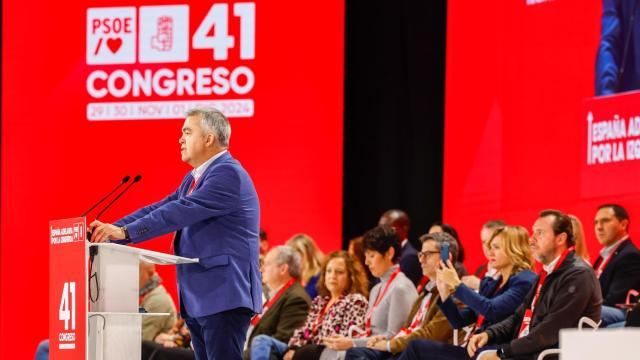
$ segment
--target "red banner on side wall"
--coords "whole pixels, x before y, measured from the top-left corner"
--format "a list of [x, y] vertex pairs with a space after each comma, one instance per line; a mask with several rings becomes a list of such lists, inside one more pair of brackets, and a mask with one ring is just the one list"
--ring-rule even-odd
[[[261, 223], [272, 245], [284, 243], [292, 234], [303, 232], [311, 235], [325, 252], [341, 248], [344, 4], [341, 0], [315, 3], [287, 1], [180, 1], [116, 0], [63, 3], [46, 1], [3, 1], [2, 42], [2, 175], [0, 247], [0, 358], [31, 358], [39, 341], [47, 338], [47, 239], [49, 219], [78, 216], [127, 175], [141, 174], [144, 178], [100, 218], [112, 222], [141, 206], [157, 201], [175, 190], [190, 167], [180, 161], [179, 139], [185, 111], [194, 106], [215, 106], [230, 117], [232, 131], [229, 152], [244, 165], [254, 181], [261, 202]], [[171, 235], [141, 245], [150, 249], [169, 253]], [[171, 294], [176, 294], [174, 269], [157, 268]], [[89, 213], [86, 221], [91, 222], [96, 213]]]

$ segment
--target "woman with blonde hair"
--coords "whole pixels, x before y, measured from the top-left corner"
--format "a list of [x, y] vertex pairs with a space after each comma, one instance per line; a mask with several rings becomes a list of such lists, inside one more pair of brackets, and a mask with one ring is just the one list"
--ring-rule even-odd
[[318, 292], [316, 288], [320, 275], [321, 266], [324, 256], [321, 250], [317, 246], [314, 240], [307, 234], [300, 233], [293, 236], [286, 242], [286, 245], [291, 247], [297, 251], [301, 256], [302, 273], [300, 279], [301, 284], [312, 299], [318, 295]]
[[576, 254], [589, 263], [589, 256], [585, 238], [584, 230], [581, 222], [577, 216], [569, 214], [571, 215], [568, 215], [571, 220], [574, 236], [575, 248]]
[[[413, 340], [399, 359], [430, 359], [431, 357], [439, 359], [470, 359], [466, 349], [466, 341], [475, 333], [481, 332], [487, 327], [503, 320], [514, 313], [532, 287], [538, 276], [532, 271], [533, 260], [529, 244], [529, 236], [527, 230], [521, 226], [505, 226], [495, 229], [488, 242], [488, 253], [489, 265], [495, 269], [499, 275], [497, 278], [486, 277], [481, 281], [479, 293], [463, 284], [450, 261], [446, 264], [441, 262], [441, 268], [437, 273], [437, 285], [441, 298], [437, 304], [455, 329], [460, 329], [469, 325], [473, 325], [472, 330], [466, 335], [464, 346], [455, 346], [428, 340]], [[452, 298], [453, 296], [468, 307], [462, 309], [458, 308]]]

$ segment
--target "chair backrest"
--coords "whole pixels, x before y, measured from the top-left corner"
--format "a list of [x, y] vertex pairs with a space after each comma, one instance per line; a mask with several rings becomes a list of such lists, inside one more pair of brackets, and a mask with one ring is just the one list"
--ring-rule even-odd
[[586, 317], [583, 317], [579, 320], [578, 327], [579, 330], [583, 330], [583, 328], [585, 324], [591, 327], [594, 331], [598, 329], [602, 322], [602, 320], [596, 323], [595, 321], [590, 318]]
[[640, 327], [640, 303], [638, 303], [629, 311], [625, 325], [625, 327]]

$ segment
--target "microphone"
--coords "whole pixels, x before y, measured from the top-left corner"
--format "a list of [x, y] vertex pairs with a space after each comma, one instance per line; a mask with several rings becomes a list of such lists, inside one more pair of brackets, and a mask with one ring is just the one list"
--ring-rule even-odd
[[104, 201], [116, 191], [124, 184], [128, 182], [130, 180], [130, 176], [126, 175], [121, 181], [118, 185], [114, 188], [105, 196], [87, 210], [79, 217], [84, 217], [91, 211]]
[[122, 191], [108, 204], [100, 211], [96, 217], [96, 220], [114, 203], [126, 192], [136, 183], [140, 181], [142, 177], [141, 175], [136, 175], [131, 183]]

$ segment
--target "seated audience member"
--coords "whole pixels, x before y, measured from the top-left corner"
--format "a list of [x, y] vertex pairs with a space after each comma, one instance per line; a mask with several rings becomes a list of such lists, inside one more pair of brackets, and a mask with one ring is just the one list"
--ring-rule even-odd
[[[259, 259], [259, 263], [261, 267], [262, 265], [265, 257], [269, 249], [269, 244], [268, 240], [267, 233], [261, 228], [259, 232], [260, 245], [259, 250], [260, 250]], [[263, 293], [269, 289], [265, 289], [264, 284], [263, 285]]]
[[158, 334], [153, 341], [143, 341], [142, 345], [141, 360], [191, 360], [195, 359], [195, 353], [190, 347], [190, 334], [183, 319], [177, 319], [173, 326], [168, 332]]
[[578, 257], [573, 249], [574, 244], [571, 221], [567, 215], [557, 210], [544, 210], [534, 224], [532, 236], [529, 240], [534, 257], [543, 264], [539, 279], [515, 313], [499, 323], [490, 326], [470, 339], [467, 348], [470, 358], [486, 349], [493, 349], [482, 356], [482, 360], [509, 359], [528, 359], [535, 360], [544, 349], [557, 348], [559, 339], [559, 331], [564, 328], [577, 327], [580, 318], [587, 317], [596, 322], [600, 321], [600, 314], [602, 299], [598, 282], [593, 271], [588, 264]]
[[575, 250], [576, 254], [584, 260], [589, 262], [589, 256], [583, 227], [581, 222], [577, 216], [569, 214], [571, 220], [574, 233]]
[[382, 225], [368, 231], [363, 237], [366, 260], [366, 264], [374, 276], [380, 279], [380, 283], [374, 286], [370, 294], [368, 309], [366, 314], [364, 327], [355, 331], [354, 337], [339, 335], [330, 336], [323, 339], [325, 347], [322, 353], [322, 359], [332, 359], [343, 358], [344, 351], [353, 347], [364, 347], [372, 336], [379, 335], [390, 337], [398, 333], [411, 310], [412, 305], [417, 297], [416, 289], [412, 282], [401, 272], [398, 263], [400, 256], [400, 242], [394, 229], [386, 225]]
[[144, 261], [140, 261], [139, 270], [139, 282], [140, 306], [150, 313], [169, 313], [169, 316], [144, 316], [142, 319], [142, 340], [151, 341], [160, 333], [167, 332], [171, 329], [176, 320], [176, 309], [173, 300], [161, 283], [161, 279], [155, 271], [155, 265]]
[[252, 318], [248, 331], [247, 342], [248, 346], [243, 354], [245, 359], [254, 358], [252, 340], [259, 335], [266, 335], [282, 342], [288, 341], [291, 337], [294, 330], [303, 325], [308, 313], [311, 300], [298, 281], [301, 274], [301, 266], [300, 253], [288, 246], [278, 246], [273, 248], [268, 252], [261, 270], [263, 279], [270, 289], [269, 300], [264, 304], [262, 313], [256, 315]]
[[431, 234], [437, 232], [443, 232], [448, 234], [452, 236], [456, 240], [459, 247], [458, 260], [454, 264], [454, 265], [460, 276], [465, 276], [469, 274], [463, 263], [465, 258], [464, 253], [464, 248], [457, 232], [453, 226], [439, 222], [435, 222], [430, 226], [428, 233]]
[[379, 219], [379, 225], [387, 225], [393, 227], [401, 243], [401, 254], [399, 264], [401, 271], [417, 286], [419, 285], [423, 277], [421, 267], [417, 255], [417, 250], [411, 243], [409, 240], [410, 218], [404, 211], [396, 209], [392, 209], [385, 212]]
[[260, 229], [259, 235], [260, 243], [260, 255], [265, 257], [269, 249], [269, 243], [267, 234], [265, 230], [264, 229]]
[[[485, 276], [491, 276], [495, 275], [495, 270], [488, 263], [484, 263], [477, 268], [473, 275], [463, 276], [461, 280], [466, 286], [475, 290], [479, 289], [481, 281]], [[486, 259], [488, 259], [489, 242], [494, 231], [498, 228], [506, 226], [503, 220], [490, 220], [483, 225], [480, 232], [480, 237], [482, 245], [482, 249]]]
[[[464, 339], [468, 339], [472, 333], [483, 331], [489, 326], [503, 320], [515, 312], [522, 302], [536, 280], [536, 275], [531, 269], [533, 265], [533, 261], [528, 241], [529, 237], [526, 229], [519, 226], [506, 226], [496, 229], [489, 239], [490, 248], [487, 255], [489, 259], [489, 265], [498, 272], [497, 278], [484, 277], [481, 283], [479, 294], [462, 283], [451, 263], [447, 264], [441, 263], [441, 269], [437, 273], [437, 281], [440, 297], [437, 304], [453, 327], [457, 329], [474, 324], [471, 332]], [[414, 359], [439, 359], [444, 360], [469, 359], [464, 341], [461, 347], [428, 340], [416, 340], [411, 342], [401, 358], [405, 360]], [[460, 310], [453, 301], [453, 296], [467, 307]]]
[[392, 336], [378, 335], [371, 337], [366, 347], [355, 347], [347, 350], [345, 359], [350, 360], [363, 359], [380, 360], [387, 359], [402, 352], [413, 339], [427, 339], [442, 342], [447, 342], [451, 343], [453, 331], [451, 326], [437, 305], [439, 301], [439, 292], [436, 286], [437, 272], [440, 262], [440, 255], [443, 244], [449, 243], [449, 258], [455, 262], [457, 255], [457, 241], [447, 233], [435, 233], [421, 236], [422, 250], [419, 254], [423, 273], [430, 281], [414, 303], [411, 311], [402, 329]]
[[266, 335], [259, 335], [254, 338], [252, 344], [252, 360], [267, 360], [273, 356], [287, 360], [296, 359], [318, 359], [324, 347], [321, 342], [323, 338], [335, 335], [347, 336], [350, 326], [363, 327], [368, 304], [365, 296], [368, 292], [364, 270], [358, 262], [345, 251], [338, 251], [328, 254], [322, 267], [318, 288], [319, 295], [314, 299], [304, 325], [296, 330], [288, 343], [282, 342]]
[[376, 278], [372, 275], [365, 263], [365, 258], [363, 244], [363, 237], [359, 236], [350, 240], [348, 247], [348, 252], [353, 256], [355, 260], [359, 262], [366, 274], [368, 283], [367, 284], [368, 293], [371, 289], [377, 282]]
[[629, 219], [627, 211], [621, 206], [614, 204], [606, 204], [599, 207], [595, 219], [595, 231], [597, 239], [603, 247], [593, 265], [594, 269], [599, 280], [602, 292], [603, 302], [602, 316], [603, 326], [624, 322], [626, 314], [623, 310], [616, 308], [616, 304], [621, 304], [625, 302], [627, 295], [630, 289], [640, 290], [640, 253], [629, 237], [628, 233]]
[[291, 247], [300, 253], [302, 270], [300, 280], [301, 285], [304, 287], [310, 298], [315, 298], [317, 295], [317, 290], [316, 286], [320, 275], [320, 268], [324, 255], [311, 237], [305, 234], [297, 234], [287, 241], [286, 245]]

